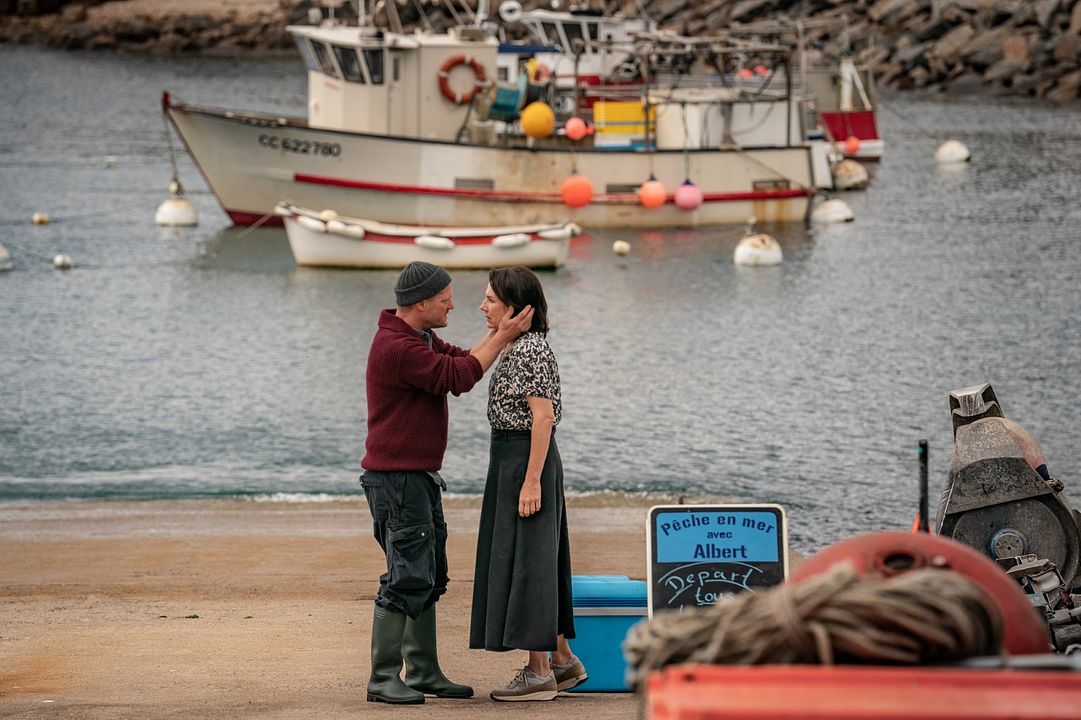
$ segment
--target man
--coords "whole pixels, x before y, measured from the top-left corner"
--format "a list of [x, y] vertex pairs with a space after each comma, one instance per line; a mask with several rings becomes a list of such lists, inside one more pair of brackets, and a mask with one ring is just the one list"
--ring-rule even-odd
[[[400, 273], [395, 288], [398, 309], [382, 311], [369, 354], [366, 377], [368, 432], [361, 480], [372, 516], [374, 534], [387, 558], [387, 572], [380, 577], [380, 588], [376, 596], [371, 642], [372, 668], [367, 690], [367, 701], [400, 704], [423, 704], [425, 693], [447, 698], [472, 698], [474, 688], [449, 681], [438, 666], [435, 603], [447, 588], [446, 526], [441, 503], [441, 491], [447, 487], [439, 474], [447, 442], [448, 424], [447, 394], [461, 395], [477, 383], [505, 345], [530, 327], [533, 309], [527, 308], [516, 317], [508, 317], [468, 351], [444, 342], [431, 330], [447, 326], [448, 312], [454, 308], [450, 275], [440, 266], [414, 261]], [[403, 660], [406, 667], [404, 683], [400, 676]]]

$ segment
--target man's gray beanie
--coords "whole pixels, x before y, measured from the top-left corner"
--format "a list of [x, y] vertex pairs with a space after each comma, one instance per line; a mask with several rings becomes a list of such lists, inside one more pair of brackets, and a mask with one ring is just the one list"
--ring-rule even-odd
[[414, 261], [405, 267], [399, 275], [396, 283], [395, 290], [397, 305], [402, 307], [412, 305], [434, 296], [451, 283], [451, 277], [445, 269], [437, 265], [421, 261]]

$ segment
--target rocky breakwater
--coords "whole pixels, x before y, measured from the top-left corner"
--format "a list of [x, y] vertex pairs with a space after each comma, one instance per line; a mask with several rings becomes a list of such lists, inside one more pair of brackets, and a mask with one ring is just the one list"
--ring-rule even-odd
[[287, 24], [307, 22], [307, 12], [310, 2], [289, 0], [0, 0], [0, 43], [34, 44], [65, 49], [111, 50], [155, 54], [201, 53], [225, 55], [292, 51], [293, 43], [284, 28]]
[[[1081, 86], [1081, 0], [715, 0], [699, 2], [680, 0], [658, 0], [647, 4], [650, 14], [665, 27], [690, 35], [710, 34], [741, 25], [781, 19], [809, 21], [805, 39], [831, 57], [852, 50], [859, 64], [871, 66], [880, 82], [895, 89], [933, 88], [952, 93], [988, 92], [1043, 97], [1064, 103], [1077, 100]], [[635, 2], [627, 1], [608, 5], [633, 6]]]
[[[1081, 0], [650, 0], [594, 0], [576, 3], [614, 14], [636, 15], [642, 6], [661, 28], [689, 35], [708, 35], [755, 23], [782, 19], [807, 21], [806, 40], [828, 57], [854, 51], [858, 63], [869, 65], [883, 84], [896, 89], [930, 88], [952, 93], [989, 92], [1046, 98], [1069, 103], [1081, 95]], [[284, 29], [285, 24], [307, 22], [310, 8], [325, 5], [319, 0], [0, 0], [0, 42], [34, 43], [66, 48], [100, 48], [159, 53], [243, 53], [287, 50], [293, 46]], [[404, 28], [429, 27], [437, 31], [471, 18], [463, 6], [476, 6], [476, 0], [395, 0]], [[353, 2], [343, 2], [335, 12], [342, 18], [355, 17]], [[387, 24], [386, 0], [376, 4], [376, 23]], [[526, 0], [521, 4], [527, 9], [551, 3]], [[522, 31], [512, 25], [507, 29], [512, 36]]]

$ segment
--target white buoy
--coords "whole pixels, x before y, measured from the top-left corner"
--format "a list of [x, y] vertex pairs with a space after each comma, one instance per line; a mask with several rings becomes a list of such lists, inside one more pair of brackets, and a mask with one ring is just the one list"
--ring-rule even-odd
[[33, 214], [31, 220], [33, 224], [38, 225], [45, 225], [50, 222], [50, 218], [48, 214], [43, 212], [38, 212]]
[[967, 147], [959, 141], [955, 140], [947, 140], [940, 145], [935, 152], [934, 158], [937, 163], [942, 164], [952, 164], [968, 162], [971, 158], [971, 154]]
[[736, 265], [751, 266], [767, 266], [781, 264], [783, 257], [783, 253], [779, 244], [770, 234], [756, 232], [756, 220], [753, 216], [748, 222], [746, 235], [740, 240], [735, 249], [733, 260]]
[[835, 190], [857, 190], [866, 188], [869, 180], [869, 175], [865, 167], [856, 160], [846, 159], [836, 165], [833, 169], [833, 175]]
[[178, 195], [167, 199], [159, 205], [154, 218], [156, 224], [162, 226], [193, 226], [198, 224], [197, 213], [195, 206], [190, 200]]
[[811, 216], [812, 222], [825, 224], [828, 223], [839, 223], [854, 221], [854, 214], [849, 205], [842, 200], [838, 199], [829, 199], [819, 204], [812, 212]]
[[0, 243], [0, 271], [5, 271], [10, 270], [14, 267], [14, 263], [9, 253], [4, 246]]
[[625, 256], [629, 254], [631, 250], [631, 246], [630, 243], [624, 240], [615, 240], [612, 245], [612, 252], [619, 256]]
[[58, 254], [54, 256], [52, 263], [54, 268], [65, 270], [70, 269], [74, 267], [74, 263], [71, 257], [65, 254]]
[[106, 168], [113, 168], [117, 165], [117, 160], [116, 156], [112, 155], [107, 155], [104, 159], [104, 163]]

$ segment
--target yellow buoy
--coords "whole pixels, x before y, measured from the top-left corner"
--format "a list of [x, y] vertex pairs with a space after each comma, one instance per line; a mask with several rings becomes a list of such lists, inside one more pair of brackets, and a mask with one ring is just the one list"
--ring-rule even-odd
[[38, 225], [45, 225], [50, 222], [50, 218], [48, 214], [43, 212], [38, 212], [33, 214], [31, 219], [33, 224]]
[[555, 116], [552, 108], [542, 101], [535, 101], [526, 106], [521, 112], [520, 121], [523, 131], [527, 136], [538, 139], [550, 136], [554, 129], [555, 123]]

